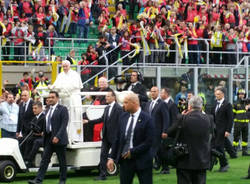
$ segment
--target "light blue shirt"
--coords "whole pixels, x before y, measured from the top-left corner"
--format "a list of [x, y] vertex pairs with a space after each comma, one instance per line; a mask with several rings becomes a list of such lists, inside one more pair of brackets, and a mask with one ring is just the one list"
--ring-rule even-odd
[[16, 103], [14, 103], [10, 104], [5, 101], [0, 104], [0, 128], [1, 128], [10, 132], [16, 132], [18, 119], [19, 107]]

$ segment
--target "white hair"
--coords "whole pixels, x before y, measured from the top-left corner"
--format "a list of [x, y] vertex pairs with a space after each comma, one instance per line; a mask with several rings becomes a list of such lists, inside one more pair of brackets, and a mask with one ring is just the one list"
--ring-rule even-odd
[[203, 104], [203, 101], [201, 97], [199, 96], [193, 96], [189, 101], [188, 105], [189, 104], [193, 109], [201, 109]]
[[62, 65], [66, 65], [70, 66], [71, 65], [70, 61], [66, 60], [64, 60], [63, 62], [62, 60]]

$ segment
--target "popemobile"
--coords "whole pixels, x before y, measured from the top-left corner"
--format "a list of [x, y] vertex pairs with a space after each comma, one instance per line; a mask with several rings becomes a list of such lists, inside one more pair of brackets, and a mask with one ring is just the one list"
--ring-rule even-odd
[[[75, 141], [74, 137], [76, 135], [83, 138], [83, 124], [81, 119], [77, 121], [75, 117], [77, 111], [77, 116], [82, 117], [82, 113], [86, 112], [88, 119], [91, 120], [101, 117], [104, 111], [105, 105], [82, 105], [82, 107], [76, 111], [71, 110], [76, 108], [72, 106], [67, 107], [69, 111], [70, 117], [67, 129], [69, 142], [67, 146], [66, 154], [67, 164], [68, 170], [73, 170], [77, 171], [86, 170], [90, 170], [98, 168], [98, 166], [100, 159], [101, 145], [101, 141], [93, 142]], [[0, 182], [11, 182], [15, 180], [17, 173], [37, 172], [39, 168], [42, 152], [43, 154], [43, 148], [41, 147], [36, 155], [35, 160], [34, 167], [30, 168], [26, 166], [22, 155], [20, 151], [20, 147], [23, 142], [19, 144], [18, 140], [9, 138], [2, 138], [0, 141]], [[49, 164], [48, 171], [59, 171], [59, 167], [57, 157], [55, 153], [54, 153]], [[96, 96], [101, 95], [106, 95], [108, 92], [80, 92], [81, 97], [94, 95]], [[119, 102], [122, 102], [125, 96], [129, 92], [123, 91], [125, 92], [116, 92], [117, 97]], [[109, 175], [116, 175], [119, 169], [115, 166], [114, 170], [112, 172], [108, 171]], [[66, 94], [58, 90], [59, 94], [62, 99], [67, 96], [73, 94]], [[39, 91], [45, 90], [46, 87], [42, 87], [37, 89]], [[42, 93], [42, 98], [46, 97], [47, 94]], [[32, 127], [32, 132], [36, 127], [34, 124]], [[31, 135], [32, 133], [28, 134]]]

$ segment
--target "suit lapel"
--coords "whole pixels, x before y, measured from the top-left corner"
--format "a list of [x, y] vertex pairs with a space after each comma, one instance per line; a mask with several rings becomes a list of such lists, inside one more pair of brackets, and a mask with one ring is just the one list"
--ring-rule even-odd
[[[136, 125], [134, 131], [134, 135], [137, 135], [135, 133], [137, 130], [142, 124], [143, 121], [142, 110], [137, 120]], [[134, 138], [134, 137], [133, 136], [133, 138]]]
[[157, 109], [159, 104], [160, 104], [160, 99], [158, 99], [153, 107], [151, 115], [156, 109]]

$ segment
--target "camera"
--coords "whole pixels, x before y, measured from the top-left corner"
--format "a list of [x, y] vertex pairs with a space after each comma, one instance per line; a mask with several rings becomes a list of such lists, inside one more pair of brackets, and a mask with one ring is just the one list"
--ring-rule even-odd
[[177, 157], [181, 157], [189, 154], [188, 148], [187, 144], [177, 143], [179, 144], [176, 144], [175, 148], [174, 146], [174, 151]]
[[121, 84], [130, 82], [130, 78], [131, 74], [127, 74], [127, 73], [123, 75], [119, 75], [115, 76], [114, 81], [116, 84]]

